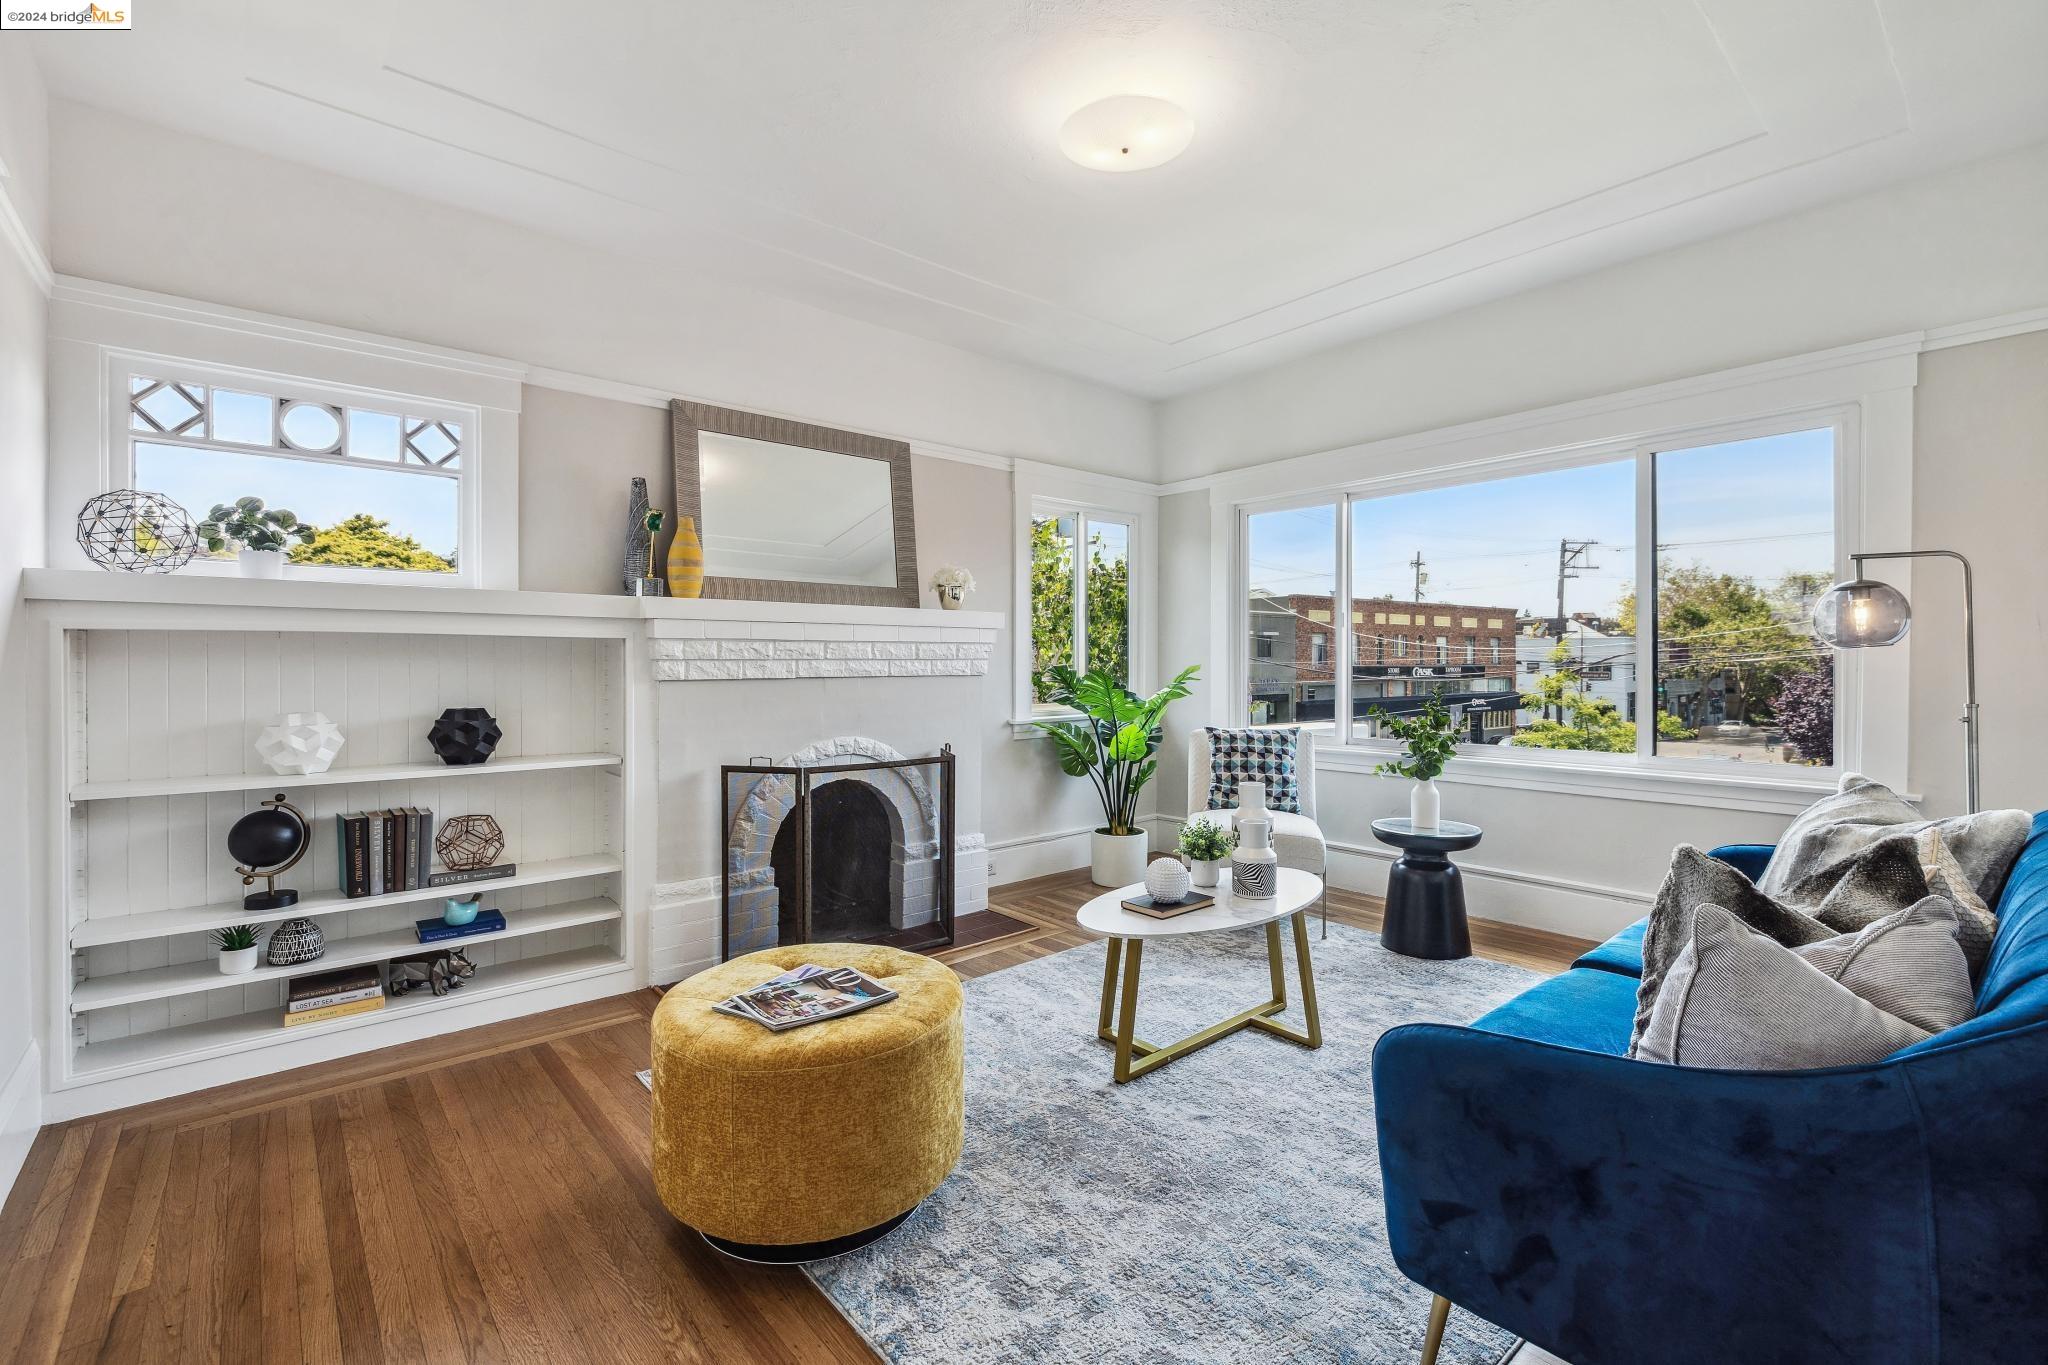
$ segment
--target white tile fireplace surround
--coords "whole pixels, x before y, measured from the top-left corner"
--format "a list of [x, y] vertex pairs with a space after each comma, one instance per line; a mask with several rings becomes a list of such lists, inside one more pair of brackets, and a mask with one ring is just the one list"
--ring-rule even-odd
[[[987, 856], [981, 828], [981, 747], [988, 707], [986, 677], [1002, 615], [994, 613], [802, 605], [720, 603], [733, 616], [715, 620], [650, 619], [647, 646], [654, 677], [660, 823], [649, 971], [656, 983], [682, 978], [716, 961], [720, 952], [721, 849], [719, 767], [729, 763], [829, 763], [836, 759], [922, 757], [951, 743], [956, 755], [955, 912], [962, 915], [987, 907]], [[935, 810], [906, 790], [904, 801], [892, 803], [892, 918], [907, 924], [929, 917], [936, 832]], [[780, 812], [749, 804], [733, 817], [755, 837], [734, 912], [759, 911], [777, 896], [767, 862]]]

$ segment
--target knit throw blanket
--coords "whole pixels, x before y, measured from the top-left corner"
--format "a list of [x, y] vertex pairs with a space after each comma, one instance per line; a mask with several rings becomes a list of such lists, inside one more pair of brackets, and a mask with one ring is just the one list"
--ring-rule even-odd
[[1837, 792], [1816, 802], [1791, 823], [1758, 883], [1690, 845], [1677, 848], [1648, 920], [1635, 1026], [1639, 1038], [1668, 970], [1691, 936], [1693, 917], [1701, 905], [1719, 906], [1756, 930], [1791, 948], [1852, 932], [1931, 895], [1945, 898], [1955, 907], [1958, 938], [1974, 978], [1982, 971], [1998, 926], [1991, 908], [2029, 834], [2032, 816], [2021, 810], [2002, 810], [1929, 821], [1885, 786], [1851, 773]]

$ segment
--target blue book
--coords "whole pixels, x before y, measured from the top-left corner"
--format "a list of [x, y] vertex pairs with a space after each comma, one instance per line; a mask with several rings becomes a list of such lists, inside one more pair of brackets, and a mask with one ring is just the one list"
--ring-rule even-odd
[[470, 937], [502, 931], [505, 927], [505, 918], [500, 910], [480, 911], [475, 919], [466, 925], [450, 925], [438, 917], [416, 921], [416, 930], [419, 942], [429, 943]]

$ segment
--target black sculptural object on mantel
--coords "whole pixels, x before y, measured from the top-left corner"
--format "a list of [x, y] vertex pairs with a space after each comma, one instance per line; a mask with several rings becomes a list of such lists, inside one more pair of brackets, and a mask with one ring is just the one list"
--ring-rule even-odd
[[484, 707], [447, 708], [433, 724], [428, 735], [429, 743], [445, 763], [454, 766], [481, 764], [491, 756], [502, 737], [502, 730], [498, 722]]
[[308, 848], [308, 827], [302, 814], [279, 793], [272, 799], [261, 802], [259, 808], [244, 815], [231, 827], [227, 840], [228, 851], [239, 861], [236, 869], [246, 887], [260, 877], [266, 881], [266, 891], [246, 894], [243, 903], [244, 910], [266, 911], [284, 908], [298, 902], [297, 891], [276, 886], [276, 878], [296, 864]]

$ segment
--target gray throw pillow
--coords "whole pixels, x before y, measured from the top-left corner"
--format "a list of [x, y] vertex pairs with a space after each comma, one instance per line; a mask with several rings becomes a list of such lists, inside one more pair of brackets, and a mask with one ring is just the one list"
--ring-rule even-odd
[[1976, 1008], [1966, 956], [1957, 938], [1956, 907], [1942, 896], [1928, 896], [1915, 904], [1871, 923], [1860, 931], [1792, 949], [1797, 956], [1884, 1012], [1934, 1034], [1956, 1026], [1972, 1017]]
[[1995, 903], [2012, 865], [2029, 836], [2033, 817], [2023, 810], [1997, 810], [1936, 820], [1928, 819], [1888, 788], [1855, 773], [1843, 777], [1838, 792], [1816, 801], [1790, 823], [1757, 884], [1759, 891], [1778, 899], [1794, 896], [1804, 902], [1854, 868], [1865, 851], [1882, 841], [1903, 838], [1921, 854], [1925, 877], [1945, 876], [1966, 882], [1973, 900], [1957, 899], [1962, 908], [1986, 910]]
[[[1694, 915], [1690, 939], [1674, 961], [1633, 1053], [1641, 1060], [1716, 1069], [1799, 1070], [1876, 1062], [1932, 1035], [1933, 1031], [1887, 1013], [1799, 954], [1750, 929], [1718, 906], [1701, 906]], [[1933, 983], [1924, 990], [1969, 993], [1968, 967], [1952, 935], [1902, 935], [1895, 926], [1881, 932], [1872, 926], [1873, 942], [1837, 954], [1839, 967], [1876, 972], [1876, 962], [1858, 963], [1870, 954], [1897, 952]]]

